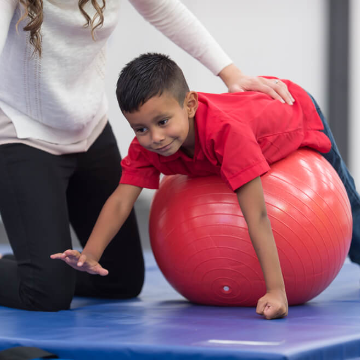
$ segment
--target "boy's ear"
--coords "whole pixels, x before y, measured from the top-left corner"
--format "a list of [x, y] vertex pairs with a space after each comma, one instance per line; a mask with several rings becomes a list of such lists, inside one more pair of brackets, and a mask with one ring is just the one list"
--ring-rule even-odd
[[198, 107], [198, 96], [197, 92], [193, 91], [191, 91], [187, 93], [184, 101], [184, 106], [185, 106], [188, 113], [188, 117], [191, 118], [195, 116], [196, 111]]

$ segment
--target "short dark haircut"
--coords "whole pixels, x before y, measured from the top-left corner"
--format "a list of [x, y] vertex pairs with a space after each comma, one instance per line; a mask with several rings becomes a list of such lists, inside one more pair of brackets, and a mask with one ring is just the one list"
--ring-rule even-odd
[[147, 53], [141, 55], [130, 62], [123, 68], [118, 79], [116, 92], [117, 98], [121, 111], [130, 113], [138, 110], [146, 101], [155, 96], [160, 96], [167, 91], [175, 98], [182, 108], [186, 93], [190, 91], [182, 71], [177, 64], [166, 55], [155, 53]]

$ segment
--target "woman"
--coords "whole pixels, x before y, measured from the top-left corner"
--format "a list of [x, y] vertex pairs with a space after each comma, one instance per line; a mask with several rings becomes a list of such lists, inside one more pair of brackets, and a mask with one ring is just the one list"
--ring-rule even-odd
[[[144, 278], [144, 265], [135, 215], [131, 215], [102, 257], [101, 262], [109, 271], [108, 277], [91, 277], [85, 273], [75, 274], [74, 270], [59, 262], [51, 261], [49, 255], [71, 247], [69, 222], [75, 231], [82, 246], [84, 247], [103, 204], [116, 187], [121, 175], [119, 150], [107, 118], [107, 103], [104, 90], [104, 73], [106, 58], [106, 43], [117, 23], [119, 11], [119, 0], [78, 0], [0, 0], [0, 212], [15, 256], [0, 259], [0, 305], [28, 310], [55, 311], [69, 308], [73, 295], [96, 296], [121, 299], [137, 296], [141, 290]], [[293, 100], [285, 84], [261, 78], [247, 77], [237, 68], [192, 14], [178, 0], [131, 0], [132, 5], [149, 21], [172, 40], [196, 58], [222, 79], [230, 91], [259, 90], [290, 104]]]

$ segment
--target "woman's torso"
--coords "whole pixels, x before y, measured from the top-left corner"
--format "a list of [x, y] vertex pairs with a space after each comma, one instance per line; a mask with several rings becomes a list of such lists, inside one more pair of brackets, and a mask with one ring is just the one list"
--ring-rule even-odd
[[[81, 141], [89, 135], [106, 113], [107, 105], [104, 89], [106, 54], [106, 42], [117, 24], [120, 0], [108, 1], [104, 13], [105, 20], [103, 26], [95, 31], [96, 41], [92, 40], [90, 27], [84, 28], [85, 19], [78, 8], [78, 2], [74, 0], [53, 0], [44, 2], [44, 18], [41, 30], [42, 38], [42, 57], [32, 56], [33, 48], [28, 42], [29, 32], [22, 31], [26, 21], [20, 22], [18, 34], [15, 29], [16, 24], [21, 15], [18, 4], [11, 22], [7, 40], [0, 58], [0, 107], [13, 123], [19, 138], [35, 138], [46, 141], [65, 144]], [[95, 10], [90, 2], [84, 8], [91, 18], [95, 15]]]

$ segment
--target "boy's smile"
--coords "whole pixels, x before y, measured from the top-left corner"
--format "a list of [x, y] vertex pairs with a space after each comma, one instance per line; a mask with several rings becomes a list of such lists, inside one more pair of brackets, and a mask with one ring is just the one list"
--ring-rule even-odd
[[163, 156], [169, 156], [175, 153], [182, 147], [185, 149], [187, 154], [193, 154], [195, 145], [194, 122], [194, 118], [197, 107], [197, 93], [193, 92], [188, 92], [185, 98], [183, 107], [182, 108], [175, 97], [167, 91], [160, 96], [154, 96], [147, 101], [140, 107], [138, 111], [124, 114], [130, 125], [133, 129], [140, 145], [150, 151], [155, 152]]

